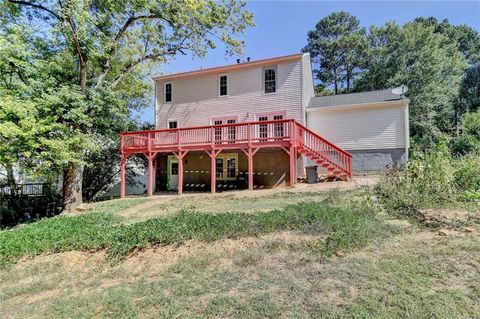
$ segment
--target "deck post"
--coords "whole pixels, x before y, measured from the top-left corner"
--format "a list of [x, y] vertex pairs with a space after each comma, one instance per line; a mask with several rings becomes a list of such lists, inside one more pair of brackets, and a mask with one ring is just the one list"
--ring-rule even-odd
[[295, 146], [292, 144], [289, 149], [290, 165], [290, 186], [293, 187], [294, 187], [296, 180], [296, 163], [297, 159]]
[[210, 168], [211, 174], [211, 192], [212, 194], [216, 193], [216, 151], [214, 150], [212, 150], [211, 155], [211, 170]]
[[248, 155], [247, 153], [248, 161], [248, 184], [249, 190], [253, 190], [254, 186], [253, 177], [253, 156], [254, 156], [251, 146], [248, 150]]
[[121, 172], [120, 191], [120, 198], [125, 198], [126, 192], [126, 186], [125, 188], [126, 182], [125, 170], [126, 160], [126, 155], [122, 153], [121, 162]]
[[153, 155], [150, 153], [149, 152], [147, 156], [148, 160], [148, 175], [147, 190], [147, 194], [148, 196], [152, 196], [153, 194], [153, 171]]
[[178, 195], [181, 195], [183, 192], [183, 161], [184, 153], [181, 151], [179, 151], [178, 154]]

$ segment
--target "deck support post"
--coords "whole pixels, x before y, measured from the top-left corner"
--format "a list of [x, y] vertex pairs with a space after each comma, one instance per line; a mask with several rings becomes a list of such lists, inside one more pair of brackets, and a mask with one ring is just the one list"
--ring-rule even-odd
[[153, 161], [155, 157], [156, 153], [148, 153], [147, 157], [148, 161], [148, 175], [147, 190], [147, 194], [148, 196], [152, 196], [153, 194], [153, 171], [154, 173], [153, 166]]
[[126, 194], [126, 177], [125, 170], [127, 155], [122, 153], [121, 160], [121, 172], [120, 191], [120, 198], [125, 198]]
[[211, 160], [211, 166], [210, 170], [211, 178], [211, 192], [212, 194], [216, 193], [216, 159], [217, 155], [222, 151], [213, 149], [209, 152], [210, 151], [204, 151], [210, 156]]
[[181, 195], [183, 192], [183, 175], [184, 171], [183, 166], [183, 159], [187, 153], [188, 152], [182, 151], [180, 150], [178, 153], [177, 158], [178, 156], [178, 195]]
[[290, 165], [290, 187], [294, 187], [294, 186], [296, 182], [296, 167], [297, 161], [296, 150], [294, 145], [291, 145], [289, 149]]
[[249, 148], [247, 156], [248, 158], [248, 184], [249, 190], [253, 190], [254, 186], [253, 177], [253, 157], [254, 155], [251, 148]]
[[253, 158], [256, 153], [260, 148], [255, 148], [249, 147], [247, 150], [243, 149], [242, 150], [245, 154], [247, 156], [248, 164], [248, 184], [249, 190], [253, 190], [254, 186], [253, 175]]

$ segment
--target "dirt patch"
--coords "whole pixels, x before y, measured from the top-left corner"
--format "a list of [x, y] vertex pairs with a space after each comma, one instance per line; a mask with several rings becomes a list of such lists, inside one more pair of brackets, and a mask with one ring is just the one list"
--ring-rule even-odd
[[476, 213], [462, 209], [443, 209], [424, 209], [419, 211], [419, 218], [422, 223], [428, 227], [439, 228], [439, 227], [448, 229], [453, 228], [461, 229], [466, 228], [473, 229], [470, 227], [473, 223], [473, 220], [478, 217], [478, 213]]

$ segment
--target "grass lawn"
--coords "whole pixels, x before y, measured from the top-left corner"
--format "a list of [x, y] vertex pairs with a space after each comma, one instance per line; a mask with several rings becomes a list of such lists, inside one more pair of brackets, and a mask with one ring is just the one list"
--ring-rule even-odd
[[93, 318], [441, 318], [474, 318], [480, 316], [480, 246], [478, 213], [459, 211], [442, 220], [441, 229], [409, 224], [406, 220], [391, 219], [378, 208], [368, 190], [358, 189], [344, 192], [284, 192], [256, 196], [241, 194], [216, 196], [195, 195], [160, 199], [130, 199], [99, 203], [80, 215], [51, 218], [0, 232], [0, 257], [3, 263], [0, 271], [1, 311], [4, 318]]

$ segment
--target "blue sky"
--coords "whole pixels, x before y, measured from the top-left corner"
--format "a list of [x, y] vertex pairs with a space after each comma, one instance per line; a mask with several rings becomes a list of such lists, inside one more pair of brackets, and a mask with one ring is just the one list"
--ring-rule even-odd
[[[441, 20], [446, 18], [453, 24], [467, 24], [480, 31], [480, 1], [386, 1], [248, 1], [248, 9], [253, 13], [256, 26], [248, 29], [244, 38], [246, 42], [245, 56], [250, 56], [253, 60], [299, 52], [306, 43], [307, 31], [313, 29], [318, 20], [333, 12], [343, 10], [348, 12], [359, 18], [363, 26], [367, 27], [373, 24], [382, 25], [386, 22], [392, 20], [402, 25], [418, 16], [426, 17], [433, 16]], [[219, 46], [216, 50], [209, 52], [205, 58], [193, 58], [188, 55], [179, 57], [159, 69], [163, 73], [174, 73], [227, 64], [235, 63], [236, 57], [225, 57], [223, 47]], [[144, 110], [140, 117], [144, 121], [153, 122], [153, 103], [152, 106]]]

